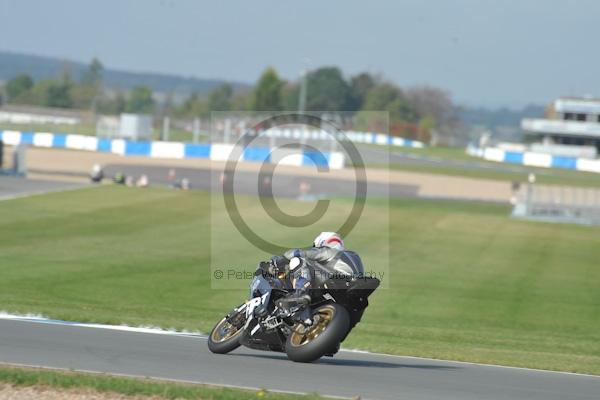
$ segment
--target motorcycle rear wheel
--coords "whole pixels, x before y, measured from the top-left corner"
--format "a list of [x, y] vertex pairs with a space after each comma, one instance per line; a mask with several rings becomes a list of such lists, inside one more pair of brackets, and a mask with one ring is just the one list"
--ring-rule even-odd
[[298, 324], [294, 326], [292, 333], [288, 336], [285, 349], [289, 359], [296, 362], [312, 362], [331, 352], [335, 352], [338, 347], [340, 342], [348, 332], [350, 324], [349, 314], [345, 308], [335, 303], [326, 303], [313, 310], [313, 316], [314, 322], [312, 326], [306, 327], [302, 324]]
[[208, 339], [208, 347], [211, 352], [219, 354], [226, 354], [236, 349], [241, 345], [239, 341], [241, 334], [244, 330], [243, 327], [237, 328], [229, 322], [227, 317], [225, 317], [217, 323], [211, 332]]

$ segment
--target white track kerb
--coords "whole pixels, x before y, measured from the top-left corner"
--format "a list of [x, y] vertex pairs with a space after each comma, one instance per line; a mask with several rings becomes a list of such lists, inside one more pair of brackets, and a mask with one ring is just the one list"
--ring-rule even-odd
[[[172, 329], [165, 329], [158, 327], [133, 327], [125, 325], [110, 325], [90, 323], [84, 323], [51, 319], [42, 316], [38, 314], [28, 314], [22, 315], [3, 312], [0, 312], [0, 320], [11, 320], [35, 323], [77, 327], [95, 329], [99, 329], [128, 332], [147, 334], [166, 335], [205, 340], [209, 337], [206, 334], [195, 331], [179, 331]], [[569, 372], [545, 370], [531, 368], [507, 366], [481, 363], [440, 359], [424, 357], [397, 355], [373, 352], [357, 349], [349, 349], [341, 348], [342, 352], [367, 354], [385, 357], [407, 358], [421, 360], [427, 360], [468, 365], [473, 365], [494, 368], [498, 368], [531, 371], [554, 374], [561, 374], [590, 377], [600, 380], [600, 376], [596, 375], [585, 374]], [[119, 376], [118, 373], [113, 375]]]

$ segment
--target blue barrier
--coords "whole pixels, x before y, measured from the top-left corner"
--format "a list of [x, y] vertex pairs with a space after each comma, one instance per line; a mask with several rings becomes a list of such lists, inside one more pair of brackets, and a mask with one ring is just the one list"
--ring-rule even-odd
[[53, 136], [52, 147], [59, 148], [65, 148], [66, 146], [66, 141], [67, 135], [63, 134], [53, 134]]
[[250, 161], [265, 162], [265, 161], [270, 162], [271, 152], [271, 148], [259, 147], [246, 147], [243, 152], [242, 159], [246, 161]]
[[112, 140], [103, 138], [99, 139], [98, 140], [97, 150], [101, 152], [111, 152], [112, 150]]
[[210, 158], [210, 145], [206, 144], [184, 144], [184, 154], [185, 158]]
[[504, 161], [510, 163], [519, 164], [523, 164], [523, 160], [524, 154], [520, 152], [505, 152], [504, 157]]
[[24, 144], [28, 144], [32, 145], [33, 143], [34, 133], [32, 132], [21, 132], [20, 143]]
[[151, 152], [151, 142], [125, 141], [125, 150], [124, 155], [146, 156], [150, 156]]
[[328, 153], [323, 153], [315, 151], [303, 151], [303, 158], [302, 165], [309, 166], [329, 166], [329, 157]]
[[573, 169], [577, 169], [577, 159], [573, 157], [555, 156], [553, 156], [551, 166], [555, 168]]

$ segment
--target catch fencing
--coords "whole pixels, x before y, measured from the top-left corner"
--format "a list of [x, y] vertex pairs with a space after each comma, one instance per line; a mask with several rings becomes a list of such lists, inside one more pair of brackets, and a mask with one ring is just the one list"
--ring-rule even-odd
[[600, 189], [530, 184], [525, 184], [515, 192], [513, 217], [552, 222], [561, 222], [591, 225], [600, 225]]

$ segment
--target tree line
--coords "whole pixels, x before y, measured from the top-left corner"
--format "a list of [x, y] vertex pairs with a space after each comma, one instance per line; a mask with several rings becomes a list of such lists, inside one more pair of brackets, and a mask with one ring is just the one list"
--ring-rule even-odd
[[[6, 83], [4, 91], [7, 103], [66, 108], [86, 109], [105, 114], [118, 114], [122, 112], [167, 114], [181, 118], [203, 117], [209, 116], [211, 111], [271, 111], [298, 110], [302, 80], [288, 81], [282, 79], [274, 68], [268, 67], [261, 75], [252, 89], [234, 91], [233, 87], [226, 83], [217, 87], [207, 94], [194, 93], [175, 103], [173, 94], [165, 94], [160, 102], [149, 86], [137, 86], [127, 93], [103, 87], [102, 82], [103, 65], [99, 60], [93, 59], [85, 72], [77, 82], [72, 78], [67, 67], [56, 79], [41, 80], [35, 83], [29, 75], [19, 75]], [[389, 126], [392, 134], [428, 140], [433, 132], [448, 135], [459, 127], [458, 108], [454, 105], [448, 92], [438, 88], [427, 86], [410, 87], [405, 89], [374, 74], [364, 72], [346, 78], [338, 67], [326, 66], [307, 72], [303, 78], [306, 92], [304, 110], [309, 111], [348, 111], [355, 114], [359, 121], [362, 113], [366, 114], [370, 111], [387, 111], [389, 116]], [[370, 126], [363, 126], [363, 129], [377, 129]]]
[[7, 82], [4, 89], [4, 100], [10, 104], [19, 104], [70, 109], [80, 109], [107, 114], [119, 114], [123, 112], [142, 113], [151, 113], [155, 111], [156, 103], [152, 89], [147, 86], [139, 86], [127, 93], [120, 91], [104, 88], [102, 83], [103, 65], [98, 59], [94, 58], [90, 63], [87, 69], [78, 81], [74, 80], [68, 67], [65, 67], [56, 79], [46, 79], [35, 82], [30, 75], [24, 74], [19, 75]]

